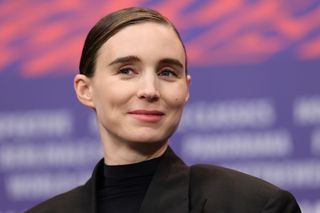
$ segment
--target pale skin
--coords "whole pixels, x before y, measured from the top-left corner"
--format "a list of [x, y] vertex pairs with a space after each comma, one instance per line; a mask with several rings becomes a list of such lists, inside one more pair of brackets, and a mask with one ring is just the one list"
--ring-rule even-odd
[[81, 103], [95, 110], [101, 139], [104, 149], [104, 157], [106, 165], [120, 165], [136, 163], [161, 156], [168, 146], [168, 140], [178, 126], [183, 109], [189, 98], [189, 92], [190, 76], [185, 73], [185, 53], [182, 45], [172, 27], [162, 24], [147, 22], [125, 27], [104, 43], [98, 52], [94, 76], [89, 78], [81, 74], [76, 75], [74, 81], [74, 87], [78, 98]]

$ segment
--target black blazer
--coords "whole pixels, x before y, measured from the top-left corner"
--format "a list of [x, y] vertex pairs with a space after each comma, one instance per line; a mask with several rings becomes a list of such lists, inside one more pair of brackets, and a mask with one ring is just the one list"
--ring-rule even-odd
[[[190, 167], [185, 164], [169, 147], [162, 157], [156, 172], [151, 182], [141, 207], [139, 213], [241, 213], [302, 213], [295, 199], [290, 193], [260, 179], [232, 170], [216, 166], [208, 165], [195, 165]], [[76, 188], [70, 191], [52, 198], [25, 212], [27, 213], [96, 213], [96, 189], [99, 176], [103, 169], [103, 160], [101, 160], [94, 169], [92, 176], [85, 185]]]

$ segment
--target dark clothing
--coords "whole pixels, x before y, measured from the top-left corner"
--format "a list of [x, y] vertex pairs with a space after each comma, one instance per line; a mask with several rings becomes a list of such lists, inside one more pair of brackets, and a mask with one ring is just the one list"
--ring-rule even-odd
[[104, 176], [100, 178], [102, 178], [100, 186], [98, 186], [97, 202], [98, 208], [98, 213], [112, 212], [117, 213], [138, 213], [142, 202], [154, 174], [157, 168], [160, 158], [156, 158], [151, 160], [145, 161], [138, 163], [126, 165], [112, 166], [104, 165]]
[[[302, 213], [293, 196], [288, 192], [284, 191], [273, 185], [257, 178], [232, 170], [216, 166], [206, 165], [197, 165], [189, 167], [168, 148], [162, 157], [150, 184], [141, 206], [139, 213], [213, 213]], [[55, 197], [31, 209], [26, 213], [93, 213], [97, 212], [97, 178], [103, 169], [103, 160], [98, 163], [94, 170], [93, 174], [86, 184], [75, 189]]]

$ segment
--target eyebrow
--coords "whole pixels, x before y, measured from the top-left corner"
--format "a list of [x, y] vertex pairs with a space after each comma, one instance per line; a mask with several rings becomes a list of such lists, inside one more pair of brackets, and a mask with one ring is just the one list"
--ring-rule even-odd
[[109, 62], [109, 66], [116, 64], [120, 64], [132, 62], [140, 62], [141, 60], [136, 56], [124, 56], [126, 57], [121, 57], [117, 58], [110, 63]]
[[159, 62], [159, 64], [168, 64], [177, 66], [181, 68], [184, 68], [184, 66], [179, 60], [171, 58], [163, 58], [165, 59], [161, 59]]
[[[117, 58], [111, 62], [110, 61], [109, 66], [116, 64], [122, 64], [132, 62], [141, 62], [141, 59], [139, 57], [135, 56], [123, 56], [125, 57], [121, 57]], [[172, 58], [164, 58], [159, 61], [158, 64], [168, 64], [177, 66], [181, 68], [184, 68], [184, 66], [179, 60]]]

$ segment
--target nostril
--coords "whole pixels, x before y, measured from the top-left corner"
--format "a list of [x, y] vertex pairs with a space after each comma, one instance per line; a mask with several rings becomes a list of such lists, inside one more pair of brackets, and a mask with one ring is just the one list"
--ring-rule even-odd
[[151, 91], [143, 90], [139, 92], [138, 93], [138, 98], [147, 100], [149, 102], [154, 102], [158, 100], [159, 100], [160, 96], [159, 92], [155, 90]]
[[145, 72], [143, 76], [141, 78], [141, 82], [140, 80], [138, 88], [138, 92], [137, 94], [140, 99], [144, 99], [149, 102], [153, 102], [157, 101], [160, 97], [159, 87], [157, 79], [155, 74], [153, 70], [149, 70], [152, 72]]
[[155, 102], [160, 98], [157, 96], [150, 96], [146, 98], [148, 99], [147, 100], [150, 102]]
[[150, 102], [153, 102], [158, 100], [159, 99], [159, 95], [156, 93], [151, 93], [153, 94], [149, 93], [141, 93], [139, 96], [140, 99], [144, 99]]

